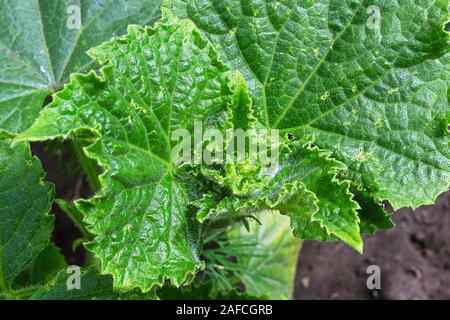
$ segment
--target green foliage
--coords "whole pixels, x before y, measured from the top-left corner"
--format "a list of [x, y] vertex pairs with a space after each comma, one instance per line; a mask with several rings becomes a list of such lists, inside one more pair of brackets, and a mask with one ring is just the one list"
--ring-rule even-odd
[[[85, 25], [77, 32], [65, 30], [62, 12], [65, 0], [34, 4], [9, 1], [0, 5], [4, 23], [9, 23], [17, 6], [28, 6], [28, 14], [50, 19], [16, 18], [30, 31], [28, 39], [12, 27], [0, 36], [1, 67], [0, 126], [19, 135], [0, 132], [0, 287], [5, 298], [60, 299], [253, 299], [258, 298], [289, 299], [292, 295], [300, 239], [344, 242], [362, 253], [362, 236], [395, 225], [381, 203], [387, 199], [395, 208], [433, 203], [438, 194], [448, 190], [450, 178], [449, 37], [443, 26], [448, 19], [448, 1], [287, 0], [164, 0], [162, 7], [163, 20], [151, 28], [129, 25], [127, 35], [99, 44], [131, 22], [144, 23], [156, 15], [157, 1], [134, 1], [127, 7], [112, 2], [102, 7], [95, 2], [82, 9]], [[53, 188], [42, 181], [44, 175], [38, 161], [32, 157], [25, 141], [41, 141], [55, 139], [73, 139], [78, 159], [96, 195], [72, 203], [56, 201], [81, 230], [94, 267], [82, 270], [80, 291], [65, 288], [69, 277], [58, 249], [49, 242], [54, 220], [48, 214], [53, 198]], [[260, 161], [197, 163], [184, 163], [175, 158], [178, 142], [171, 137], [180, 129], [193, 136], [197, 122], [224, 135], [237, 129], [248, 130], [249, 138], [264, 142], [280, 154], [273, 168]], [[70, 77], [70, 81], [37, 116], [45, 97]], [[214, 145], [212, 138], [194, 146], [193, 159]], [[279, 141], [257, 133], [262, 129], [282, 134]], [[99, 72], [73, 73], [95, 65], [101, 66]], [[228, 150], [234, 140], [224, 139], [221, 146]]]
[[[43, 140], [50, 138], [75, 136], [79, 130], [91, 129], [98, 137], [94, 144], [84, 150], [89, 157], [95, 159], [107, 170], [100, 178], [104, 193], [91, 200], [78, 202], [77, 208], [85, 214], [89, 229], [97, 238], [87, 246], [102, 259], [103, 270], [114, 275], [116, 287], [123, 289], [131, 289], [138, 286], [147, 291], [155, 285], [161, 286], [167, 277], [178, 287], [192, 278], [191, 274], [204, 267], [199, 259], [200, 241], [200, 226], [191, 216], [186, 182], [171, 158], [173, 142], [169, 140], [172, 132], [180, 128], [194, 129], [194, 121], [210, 122], [213, 126], [217, 118], [225, 116], [228, 111], [227, 104], [231, 103], [232, 94], [229, 88], [231, 81], [228, 70], [217, 58], [217, 54], [199, 35], [192, 23], [185, 22], [173, 25], [159, 25], [154, 29], [130, 26], [126, 38], [115, 39], [89, 51], [92, 57], [105, 66], [101, 69], [102, 79], [93, 74], [72, 76], [73, 81], [61, 92], [54, 96], [54, 100], [41, 114], [35, 125], [21, 135], [20, 139]], [[196, 68], [195, 77], [189, 73]]]
[[[81, 1], [61, 0], [31, 1], [27, 0], [3, 0], [0, 4], [0, 27], [3, 31], [0, 36], [0, 128], [16, 133], [21, 132], [30, 126], [37, 117], [46, 97], [63, 86], [69, 79], [71, 73], [90, 69], [94, 64], [85, 53], [88, 49], [105, 41], [114, 35], [124, 33], [128, 24], [132, 23], [143, 24], [149, 23], [159, 16], [159, 8], [160, 0]], [[79, 17], [80, 25], [76, 21]]]
[[[448, 189], [450, 178], [450, 151], [447, 126], [449, 121], [448, 83], [450, 78], [448, 33], [444, 31], [444, 24], [448, 19], [448, 0], [404, 1], [399, 3], [390, 1], [343, 0], [301, 1], [281, 0], [273, 1], [204, 0], [166, 0], [163, 4], [163, 20], [190, 19], [217, 47], [223, 61], [241, 72], [247, 81], [254, 104], [255, 114], [262, 124], [299, 138], [308, 133], [314, 134], [319, 147], [332, 151], [334, 157], [347, 165], [351, 179], [362, 186], [377, 199], [386, 199], [396, 208], [432, 204], [437, 196]], [[380, 9], [380, 29], [367, 27], [371, 5]]]
[[44, 248], [28, 267], [14, 279], [12, 286], [14, 288], [19, 288], [25, 286], [39, 285], [51, 281], [56, 274], [67, 267], [66, 259], [61, 254], [59, 248], [53, 244], [49, 244], [46, 248]]
[[249, 223], [248, 227], [242, 226], [237, 226], [224, 233], [220, 233], [211, 239], [211, 243], [216, 246], [205, 251], [204, 255], [208, 262], [205, 277], [211, 281], [217, 291], [223, 294], [231, 291], [242, 284], [246, 293], [258, 297], [266, 295], [272, 299], [290, 299], [292, 295], [296, 271], [297, 262], [301, 241], [295, 238], [290, 231], [290, 223], [287, 217], [280, 216], [274, 211], [265, 211], [258, 217], [259, 221], [254, 220]]
[[134, 290], [127, 292], [118, 292], [113, 290], [113, 280], [111, 276], [107, 275], [101, 275], [93, 269], [88, 269], [81, 272], [80, 281], [80, 288], [67, 289], [67, 283], [71, 275], [65, 271], [61, 271], [55, 278], [53, 281], [35, 291], [30, 298], [32, 300], [131, 300], [153, 300], [157, 298], [155, 294], [151, 292], [147, 294], [142, 294], [139, 290]]
[[222, 300], [266, 300], [268, 296], [254, 296], [247, 293], [243, 293], [239, 292], [235, 289], [233, 289], [224, 293], [216, 290], [214, 284], [211, 282], [201, 282], [195, 284], [188, 287], [183, 287], [179, 289], [173, 287], [167, 286], [161, 289], [156, 292], [158, 299], [165, 300], [215, 300], [213, 299]]
[[[50, 210], [54, 194], [53, 186], [42, 181], [45, 174], [38, 159], [32, 156], [28, 144], [23, 142], [11, 147], [11, 141], [14, 136], [0, 129], [0, 268], [0, 294], [9, 297], [14, 295], [11, 288], [13, 280], [30, 265], [33, 260], [40, 255], [49, 244], [51, 233], [53, 229], [54, 218], [48, 214]], [[38, 281], [46, 277], [46, 270], [40, 270], [39, 264], [32, 264], [31, 269], [31, 278]]]

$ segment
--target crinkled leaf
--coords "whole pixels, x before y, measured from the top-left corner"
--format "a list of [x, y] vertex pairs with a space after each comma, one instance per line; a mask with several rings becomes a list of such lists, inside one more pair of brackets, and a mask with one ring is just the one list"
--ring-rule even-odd
[[[292, 181], [301, 181], [308, 191], [312, 192], [317, 199], [316, 204], [318, 208], [311, 218], [313, 222], [311, 228], [303, 221], [298, 221], [297, 226], [308, 226], [308, 229], [298, 229], [294, 231], [298, 236], [305, 239], [328, 240], [333, 240], [337, 237], [361, 252], [363, 243], [360, 236], [359, 219], [356, 211], [359, 207], [358, 203], [353, 200], [353, 196], [350, 191], [350, 183], [346, 181], [340, 181], [337, 177], [338, 171], [347, 169], [344, 164], [330, 158], [330, 154], [312, 145], [311, 137], [305, 137], [291, 144], [292, 152], [281, 154], [279, 169], [273, 180], [274, 187]], [[288, 202], [280, 211], [288, 212], [293, 221], [297, 217], [303, 220], [307, 211], [303, 209], [311, 202], [303, 199], [304, 205], [296, 207]]]
[[[85, 53], [87, 49], [104, 41], [115, 35], [124, 33], [128, 24], [132, 23], [143, 24], [149, 23], [159, 15], [160, 0], [79, 1], [59, 0], [32, 1], [28, 0], [1, 0], [0, 5], [0, 64], [0, 128], [13, 132], [21, 132], [30, 126], [37, 117], [46, 97], [69, 80], [69, 74], [88, 68], [93, 63]], [[76, 23], [79, 16], [81, 24]]]
[[97, 160], [106, 171], [100, 178], [103, 187], [102, 192], [92, 199], [78, 202], [77, 207], [86, 216], [85, 221], [90, 225], [88, 229], [97, 237], [87, 246], [102, 259], [102, 271], [113, 275], [115, 287], [129, 289], [137, 286], [148, 292], [154, 285], [162, 285], [167, 278], [177, 287], [192, 279], [192, 275], [204, 266], [198, 255], [201, 247], [200, 226], [191, 213], [189, 205], [194, 189], [182, 170], [178, 169], [172, 159], [172, 147], [179, 142], [170, 140], [171, 133], [178, 129], [184, 129], [193, 132], [195, 120], [202, 122], [204, 128], [220, 128], [229, 114], [230, 105], [235, 101], [233, 92], [238, 77], [234, 77], [227, 67], [218, 60], [218, 55], [206, 40], [202, 39], [192, 22], [187, 21], [171, 25], [159, 24], [155, 29], [130, 26], [127, 37], [113, 39], [89, 51], [90, 55], [103, 65], [101, 79], [93, 72], [86, 75], [74, 75], [70, 84], [61, 92], [54, 96], [54, 101], [42, 111], [40, 116], [33, 126], [21, 135], [17, 140], [44, 140], [50, 138], [76, 136], [87, 129], [96, 135], [96, 142], [84, 150], [89, 157]]
[[197, 216], [201, 222], [207, 220], [212, 227], [221, 227], [231, 219], [240, 220], [258, 215], [262, 210], [275, 209], [291, 218], [295, 235], [302, 239], [307, 239], [329, 241], [340, 239], [362, 252], [362, 242], [360, 234], [359, 219], [357, 213], [359, 206], [353, 199], [353, 195], [349, 190], [351, 184], [347, 181], [340, 181], [337, 177], [339, 171], [347, 169], [344, 164], [329, 157], [330, 153], [324, 151], [313, 145], [311, 136], [305, 136], [300, 140], [290, 144], [290, 148], [281, 152], [278, 167], [268, 176], [247, 181], [249, 187], [242, 189], [247, 191], [216, 200], [211, 194], [207, 194], [201, 203]]
[[11, 146], [13, 135], [0, 130], [0, 291], [8, 289], [12, 282], [39, 254], [42, 250], [48, 246], [54, 223], [54, 217], [47, 214], [50, 210], [54, 194], [54, 187], [50, 184], [43, 182], [45, 174], [38, 159], [32, 156], [27, 142]]
[[448, 92], [450, 73], [449, 35], [444, 30], [444, 24], [448, 19], [448, 0], [405, 1], [363, 0], [278, 1], [240, 0], [166, 0], [163, 4], [163, 16], [167, 19], [190, 18], [216, 46], [224, 61], [241, 72], [247, 80], [258, 119], [265, 125], [299, 137], [306, 133], [315, 133], [317, 146], [332, 150], [336, 158], [347, 164], [352, 179], [363, 186], [378, 199], [387, 199], [395, 208], [432, 203], [438, 195], [448, 189], [450, 178], [450, 153], [448, 124], [450, 115]]
[[300, 211], [310, 219], [318, 209], [317, 204], [317, 199], [313, 193], [308, 191], [302, 182], [289, 183], [283, 184], [280, 189], [279, 186], [272, 184], [274, 180], [265, 180], [261, 181], [256, 181], [252, 184], [253, 188], [252, 192], [240, 194], [234, 194], [222, 198], [213, 192], [207, 193], [201, 199], [194, 202], [198, 209], [196, 216], [198, 220], [213, 229], [220, 229], [236, 222], [244, 222], [249, 219], [256, 219], [263, 210], [276, 209], [280, 210], [284, 213]]

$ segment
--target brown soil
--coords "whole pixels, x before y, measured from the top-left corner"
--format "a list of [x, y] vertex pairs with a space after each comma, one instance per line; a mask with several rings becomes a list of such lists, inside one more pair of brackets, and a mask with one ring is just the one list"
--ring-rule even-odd
[[[76, 159], [73, 153], [71, 144], [67, 142], [56, 144], [52, 142], [48, 143], [32, 143], [32, 152], [41, 160], [46, 176], [46, 180], [55, 184], [55, 197], [69, 201], [75, 200], [81, 197], [88, 198], [91, 193], [87, 182], [80, 169], [76, 165]], [[82, 245], [74, 248], [73, 243], [78, 239], [82, 238], [82, 234], [68, 216], [54, 203], [51, 211], [55, 216], [55, 229], [53, 235], [53, 241], [61, 250], [69, 265], [76, 265], [83, 266], [85, 259], [85, 250]]]
[[[374, 236], [365, 237], [365, 247], [363, 256], [342, 243], [321, 243], [313, 241], [306, 241], [300, 255], [297, 274], [295, 295], [295, 299], [450, 299], [450, 192], [439, 197], [435, 206], [428, 206], [419, 208], [414, 212], [408, 209], [399, 210], [394, 216], [397, 227], [390, 230], [380, 231]], [[368, 265], [378, 265], [381, 270], [381, 290], [367, 290], [366, 281], [369, 276], [366, 272]]]

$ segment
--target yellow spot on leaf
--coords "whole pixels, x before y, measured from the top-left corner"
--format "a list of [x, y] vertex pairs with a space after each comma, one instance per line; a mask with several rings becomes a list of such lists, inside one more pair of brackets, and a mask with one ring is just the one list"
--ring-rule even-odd
[[392, 95], [393, 94], [399, 91], [399, 88], [392, 88], [388, 90], [388, 93]]
[[330, 93], [331, 92], [327, 91], [321, 96], [321, 100], [323, 100], [323, 101], [329, 98], [330, 97]]

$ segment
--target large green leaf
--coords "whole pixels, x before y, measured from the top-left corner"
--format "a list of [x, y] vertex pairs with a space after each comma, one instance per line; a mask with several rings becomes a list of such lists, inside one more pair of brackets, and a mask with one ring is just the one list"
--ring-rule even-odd
[[0, 294], [9, 291], [12, 282], [39, 254], [42, 250], [48, 246], [53, 228], [54, 218], [48, 215], [52, 203], [54, 192], [53, 186], [42, 181], [45, 174], [38, 159], [31, 156], [28, 144], [24, 142], [12, 147], [11, 143], [13, 135], [0, 130]]
[[449, 36], [444, 30], [444, 24], [448, 19], [448, 0], [400, 1], [368, 0], [247, 0], [165, 0], [163, 4], [164, 19], [190, 18], [216, 46], [224, 61], [241, 72], [247, 80], [258, 119], [268, 127], [280, 129], [282, 133], [299, 137], [306, 133], [314, 133], [318, 146], [333, 151], [335, 157], [349, 166], [351, 178], [379, 199], [387, 199], [395, 208], [433, 203], [437, 195], [448, 189], [450, 178], [450, 154], [448, 125], [450, 114], [448, 91], [450, 72]]
[[[100, 0], [1, 0], [0, 5], [0, 64], [0, 128], [13, 132], [20, 132], [29, 127], [37, 117], [46, 96], [67, 82], [71, 73], [88, 68], [93, 63], [84, 52], [91, 47], [99, 44], [115, 35], [124, 33], [129, 23], [145, 24], [155, 19], [159, 14], [160, 0]], [[78, 12], [81, 24], [77, 25], [76, 21]]]
[[199, 259], [199, 251], [201, 247], [200, 226], [191, 213], [189, 205], [191, 198], [195, 198], [195, 186], [183, 170], [177, 168], [172, 158], [172, 148], [177, 142], [170, 139], [171, 133], [178, 129], [185, 129], [193, 133], [195, 120], [202, 122], [204, 128], [219, 128], [229, 115], [231, 103], [236, 102], [246, 88], [240, 77], [234, 76], [225, 65], [218, 60], [218, 55], [206, 40], [202, 39], [192, 22], [186, 21], [176, 24], [158, 24], [155, 29], [130, 26], [126, 37], [114, 39], [90, 50], [89, 54], [103, 66], [101, 79], [93, 72], [86, 75], [73, 75], [71, 83], [61, 92], [54, 96], [54, 101], [44, 109], [35, 124], [16, 140], [40, 140], [81, 136], [88, 130], [95, 135], [95, 143], [84, 150], [89, 157], [97, 160], [106, 171], [100, 178], [103, 188], [101, 193], [92, 199], [77, 202], [78, 209], [85, 214], [89, 229], [97, 238], [87, 246], [101, 258], [103, 272], [113, 274], [117, 288], [128, 289], [138, 286], [147, 292], [154, 285], [162, 285], [167, 278], [177, 287], [192, 279], [193, 274], [205, 266]]

